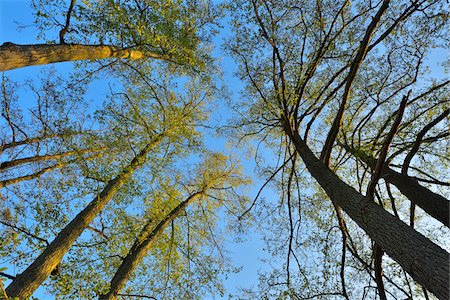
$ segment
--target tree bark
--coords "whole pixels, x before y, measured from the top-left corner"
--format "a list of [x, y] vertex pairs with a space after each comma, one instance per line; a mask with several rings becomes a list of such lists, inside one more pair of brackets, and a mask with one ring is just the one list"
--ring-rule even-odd
[[152, 224], [148, 223], [145, 225], [129, 252], [122, 262], [115, 274], [110, 284], [110, 289], [108, 293], [99, 297], [102, 300], [111, 300], [115, 299], [131, 276], [139, 263], [147, 253], [159, 236], [171, 222], [180, 215], [188, 205], [203, 195], [205, 191], [201, 191], [193, 194], [171, 211], [157, 226], [152, 229]]
[[403, 175], [393, 170], [386, 166], [384, 169], [388, 171], [382, 176], [386, 181], [396, 186], [400, 191], [404, 195], [431, 216], [449, 228], [450, 208], [450, 201], [441, 195], [437, 194], [422, 186], [414, 179], [406, 175]]
[[407, 272], [411, 275], [414, 280], [429, 290], [440, 299], [449, 299], [449, 254], [444, 250], [385, 210], [374, 202], [363, 196], [354, 189], [341, 180], [313, 154], [306, 144], [300, 137], [298, 133], [292, 131], [289, 125], [285, 126], [284, 130], [291, 140], [310, 173], [325, 191], [333, 203], [339, 206], [392, 258]]
[[[428, 214], [449, 228], [450, 208], [450, 201], [441, 195], [437, 194], [422, 186], [414, 179], [407, 175], [402, 174], [390, 168], [385, 164], [381, 175], [387, 182], [392, 184], [398, 188], [400, 192], [426, 212]], [[371, 168], [375, 168], [376, 160], [361, 152], [361, 154], [347, 146], [341, 145], [354, 156], [359, 158]]]
[[108, 182], [100, 194], [93, 199], [83, 211], [82, 211], [66, 226], [43, 252], [25, 271], [18, 275], [6, 289], [8, 296], [12, 298], [16, 297], [20, 299], [28, 299], [34, 292], [50, 274], [61, 261], [63, 257], [75, 241], [121, 187], [131, 176], [136, 169], [146, 161], [146, 157], [152, 149], [160, 143], [164, 135], [160, 134], [148, 143], [133, 159], [127, 167], [123, 169], [121, 173], [113, 179]]
[[49, 160], [54, 160], [69, 156], [76, 154], [79, 155], [91, 152], [95, 152], [102, 151], [106, 149], [106, 147], [101, 147], [99, 148], [79, 150], [74, 150], [60, 153], [44, 155], [38, 155], [31, 157], [21, 158], [10, 161], [7, 161], [0, 163], [0, 171], [4, 171], [4, 170], [18, 166], [24, 164], [32, 162], [37, 162]]
[[10, 70], [29, 66], [49, 64], [53, 63], [69, 61], [86, 60], [93, 60], [110, 58], [141, 59], [146, 58], [163, 59], [167, 59], [161, 54], [130, 49], [122, 49], [118, 47], [106, 45], [91, 45], [69, 44], [45, 44], [23, 45], [18, 45], [11, 43], [4, 43], [0, 48], [0, 71]]

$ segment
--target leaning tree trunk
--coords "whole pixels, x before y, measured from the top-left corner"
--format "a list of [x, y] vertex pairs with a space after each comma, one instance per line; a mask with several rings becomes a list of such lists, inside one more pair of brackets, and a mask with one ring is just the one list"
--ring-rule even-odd
[[139, 235], [126, 257], [123, 259], [122, 263], [117, 270], [110, 284], [110, 289], [108, 293], [104, 295], [101, 295], [99, 299], [103, 300], [108, 299], [110, 300], [115, 299], [131, 276], [139, 263], [147, 253], [159, 236], [171, 222], [179, 216], [190, 203], [202, 196], [205, 192], [197, 192], [188, 197], [185, 201], [182, 202], [167, 215], [157, 226], [152, 229], [152, 224], [150, 223], [146, 224]]
[[286, 133], [295, 145], [296, 150], [301, 157], [311, 175], [315, 178], [334, 204], [340, 206], [368, 235], [372, 239], [409, 274], [414, 280], [441, 299], [449, 300], [449, 254], [444, 250], [385, 210], [374, 202], [363, 196], [354, 189], [338, 178], [338, 176], [327, 167], [316, 157], [297, 133], [292, 131], [289, 125], [284, 128]]
[[11, 298], [28, 299], [57, 266], [75, 241], [109, 201], [111, 200], [114, 195], [140, 165], [145, 162], [148, 154], [153, 148], [159, 144], [164, 135], [160, 134], [148, 143], [133, 159], [127, 167], [123, 169], [121, 173], [113, 179], [108, 182], [100, 194], [95, 197], [88, 205], [85, 209], [78, 214], [58, 235], [36, 260], [23, 272], [17, 276], [7, 288], [6, 293]]
[[396, 186], [400, 191], [405, 196], [421, 208], [432, 217], [441, 222], [449, 228], [450, 208], [450, 201], [441, 195], [437, 194], [422, 186], [414, 179], [406, 175], [401, 174], [385, 166], [386, 171], [382, 176], [386, 181]]
[[[385, 180], [398, 188], [400, 192], [410, 200], [421, 208], [428, 214], [448, 227], [449, 227], [450, 209], [450, 201], [443, 197], [422, 186], [414, 179], [407, 175], [399, 173], [385, 165], [381, 175]], [[359, 158], [372, 169], [375, 168], [376, 160], [370, 157], [364, 153], [360, 153], [347, 146], [343, 145], [344, 148], [355, 156]]]
[[11, 43], [4, 43], [0, 48], [0, 71], [4, 71], [24, 67], [38, 65], [42, 65], [60, 62], [83, 60], [93, 60], [111, 58], [115, 58], [140, 59], [145, 58], [164, 59], [163, 55], [151, 52], [146, 52], [130, 49], [122, 49], [118, 47], [105, 45], [91, 45], [69, 44], [45, 44], [23, 45], [18, 45]]
[[100, 148], [77, 150], [69, 151], [60, 153], [43, 155], [39, 155], [11, 160], [12, 161], [7, 161], [0, 163], [0, 171], [4, 171], [4, 170], [25, 164], [33, 162], [37, 162], [50, 160], [54, 160], [69, 156], [75, 155], [75, 154], [79, 155], [91, 152], [96, 152], [106, 150], [105, 146]]

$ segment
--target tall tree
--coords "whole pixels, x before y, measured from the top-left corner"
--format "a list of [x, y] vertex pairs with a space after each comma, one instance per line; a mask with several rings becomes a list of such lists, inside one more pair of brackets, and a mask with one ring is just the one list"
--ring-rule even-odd
[[145, 163], [146, 156], [159, 144], [166, 133], [162, 133], [155, 136], [132, 160], [128, 166], [119, 172], [119, 175], [109, 181], [101, 192], [90, 202], [88, 206], [73, 219], [58, 235], [53, 242], [48, 245], [44, 251], [28, 268], [15, 278], [11, 284], [6, 289], [7, 294], [12, 297], [25, 298], [29, 298], [41, 284], [51, 273], [61, 261], [64, 255], [69, 249], [75, 241], [88, 226], [126, 181], [131, 177], [133, 173], [141, 164]]
[[[134, 85], [127, 93], [114, 93], [110, 95], [116, 99], [108, 103], [104, 109], [98, 112], [99, 121], [108, 126], [108, 132], [126, 139], [119, 142], [124, 146], [131, 144], [142, 147], [126, 165], [126, 159], [118, 164], [105, 160], [103, 177], [116, 173], [112, 179], [105, 181], [101, 191], [94, 198], [58, 235], [53, 242], [49, 244], [38, 258], [7, 287], [7, 294], [13, 297], [29, 297], [60, 263], [66, 253], [75, 241], [127, 181], [129, 181], [137, 169], [145, 163], [157, 146], [161, 149], [153, 154], [156, 160], [157, 154], [167, 152], [167, 147], [183, 148], [179, 144], [185, 141], [194, 145], [198, 136], [193, 125], [193, 118], [199, 122], [204, 118], [201, 110], [204, 104], [210, 96], [210, 91], [194, 92], [193, 87], [186, 83], [187, 90], [184, 95], [178, 95], [163, 86], [149, 86], [149, 82], [140, 82], [145, 85], [146, 89]], [[181, 151], [181, 153], [191, 151], [193, 147]], [[170, 163], [170, 156], [165, 157], [166, 163]], [[201, 79], [194, 84], [201, 87]], [[102, 159], [107, 159], [105, 155]]]
[[171, 223], [183, 213], [191, 203], [200, 201], [205, 202], [209, 196], [214, 202], [226, 196], [230, 197], [230, 194], [226, 195], [223, 191], [229, 190], [231, 188], [236, 188], [245, 181], [240, 178], [239, 167], [232, 163], [227, 162], [224, 156], [217, 154], [208, 155], [203, 165], [198, 167], [197, 174], [198, 177], [194, 179], [187, 198], [179, 203], [155, 225], [153, 219], [145, 224], [132, 246], [120, 265], [113, 277], [110, 284], [108, 293], [100, 296], [100, 299], [115, 299], [128, 281], [140, 262], [154, 244], [165, 229]]
[[210, 27], [215, 21], [218, 12], [212, 3], [208, 1], [193, 2], [189, 1], [173, 1], [162, 3], [154, 3], [146, 1], [69, 1], [59, 1], [51, 2], [38, 0], [32, 2], [36, 10], [36, 19], [42, 35], [45, 30], [52, 28], [60, 28], [58, 38], [45, 38], [52, 44], [18, 45], [8, 42], [0, 46], [0, 70], [3, 71], [27, 66], [47, 64], [66, 61], [87, 60], [94, 60], [111, 58], [142, 59], [160, 59], [174, 62], [188, 67], [201, 68], [208, 61], [208, 54], [203, 43], [208, 38]]
[[[448, 265], [448, 253], [418, 232], [403, 223], [373, 201], [365, 191], [364, 185], [369, 183], [370, 173], [365, 172], [366, 181], [359, 182], [355, 174], [346, 168], [346, 156], [338, 152], [335, 141], [342, 138], [342, 132], [359, 135], [357, 129], [352, 131], [361, 119], [376, 112], [377, 120], [370, 123], [375, 128], [363, 127], [368, 131], [358, 137], [373, 140], [378, 155], [395, 113], [403, 96], [407, 99], [406, 116], [394, 138], [393, 145], [401, 138], [416, 112], [409, 110], [420, 103], [421, 107], [415, 117], [420, 119], [424, 111], [437, 116], [443, 101], [435, 105], [419, 92], [428, 80], [424, 71], [424, 58], [428, 50], [443, 43], [442, 36], [447, 26], [444, 20], [449, 13], [442, 1], [425, 1], [403, 2], [378, 1], [373, 3], [342, 1], [338, 4], [324, 1], [292, 3], [288, 2], [254, 1], [241, 1], [234, 7], [236, 36], [229, 44], [230, 50], [240, 63], [240, 74], [247, 84], [245, 98], [249, 112], [243, 118], [247, 136], [256, 135], [267, 141], [282, 134], [282, 144], [287, 148], [283, 154], [278, 154], [282, 164], [274, 172], [285, 169], [286, 175], [282, 182], [291, 188], [295, 172], [284, 167], [299, 156], [312, 176], [326, 192], [336, 210], [343, 239], [340, 275], [341, 291], [328, 293], [350, 298], [350, 291], [345, 289], [345, 262], [347, 247], [358, 263], [365, 263], [357, 253], [344, 218], [348, 216], [416, 281], [442, 299], [448, 298], [448, 269], [439, 265]], [[293, 250], [294, 230], [292, 195], [288, 194], [288, 222], [290, 230], [286, 268], [287, 278], [282, 284], [293, 297], [310, 297], [306, 294], [297, 295], [290, 281], [290, 258], [298, 259]], [[436, 96], [445, 84], [441, 82], [429, 90], [428, 96]], [[321, 154], [320, 161], [310, 149], [318, 149]], [[403, 290], [392, 280], [393, 290]], [[322, 131], [330, 125], [329, 134], [325, 136]], [[424, 248], [434, 249], [422, 257]], [[348, 184], [359, 183], [357, 191]], [[378, 187], [375, 196], [383, 198]], [[419, 35], [424, 43], [416, 43]], [[369, 279], [376, 281], [380, 273]], [[379, 294], [384, 292], [379, 284]], [[437, 281], [430, 283], [431, 276]], [[373, 137], [374, 131], [381, 134]], [[379, 258], [376, 268], [382, 263]], [[326, 291], [316, 295], [327, 295]], [[429, 268], [430, 263], [438, 264]], [[408, 96], [407, 89], [412, 89]]]

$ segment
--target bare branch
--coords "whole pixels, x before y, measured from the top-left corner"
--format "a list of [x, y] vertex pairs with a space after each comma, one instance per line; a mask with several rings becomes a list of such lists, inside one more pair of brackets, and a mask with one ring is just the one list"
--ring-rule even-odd
[[350, 89], [355, 78], [359, 68], [367, 53], [370, 40], [382, 16], [387, 9], [389, 5], [390, 0], [384, 0], [380, 8], [376, 14], [373, 18], [367, 29], [364, 37], [359, 48], [354, 60], [351, 65], [349, 73], [347, 77], [341, 104], [326, 139], [325, 144], [322, 150], [320, 158], [324, 163], [325, 165], [329, 164], [332, 148], [342, 123], [344, 113], [346, 106], [350, 93]]

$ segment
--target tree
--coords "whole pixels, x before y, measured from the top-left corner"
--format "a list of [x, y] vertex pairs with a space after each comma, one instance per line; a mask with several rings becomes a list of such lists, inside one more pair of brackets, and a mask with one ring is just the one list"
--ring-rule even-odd
[[61, 261], [64, 255], [69, 249], [75, 241], [88, 226], [126, 181], [131, 177], [133, 173], [140, 165], [144, 163], [146, 157], [160, 142], [166, 133], [162, 133], [155, 136], [133, 159], [127, 167], [120, 171], [119, 175], [109, 181], [101, 192], [90, 202], [88, 206], [75, 217], [58, 235], [53, 242], [49, 244], [42, 254], [24, 271], [14, 279], [12, 283], [6, 289], [7, 294], [12, 297], [25, 298], [30, 297], [33, 293], [58, 265]]
[[[131, 179], [136, 170], [148, 161], [149, 154], [157, 161], [158, 153], [164, 153], [164, 163], [159, 165], [169, 164], [173, 155], [180, 155], [184, 152], [188, 153], [194, 149], [197, 142], [198, 136], [193, 125], [193, 118], [198, 122], [202, 122], [202, 107], [210, 96], [210, 90], [198, 92], [193, 90], [193, 86], [186, 85], [185, 95], [178, 95], [170, 91], [163, 85], [150, 86], [150, 82], [141, 82], [142, 86], [138, 86], [136, 82], [129, 88], [128, 93], [113, 93], [114, 101], [110, 101], [97, 115], [98, 120], [107, 126], [105, 136], [110, 138], [116, 135], [119, 139], [115, 147], [141, 147], [139, 153], [135, 154], [131, 162], [126, 162], [126, 156], [122, 158], [122, 162], [116, 164], [105, 156], [102, 156], [104, 170], [100, 171], [101, 177], [95, 176], [104, 184], [101, 190], [94, 196], [92, 201], [66, 226], [59, 233], [53, 242], [49, 243], [40, 256], [6, 288], [9, 296], [23, 298], [29, 297], [34, 291], [58, 266], [66, 253], [81, 234], [117, 193], [124, 184]], [[194, 82], [196, 87], [202, 86], [203, 78]], [[113, 178], [105, 181], [101, 178], [108, 178], [108, 173], [113, 174]], [[184, 147], [183, 142], [191, 144], [189, 148]], [[157, 152], [154, 148], [161, 148]]]
[[68, 9], [66, 1], [57, 1], [51, 2], [38, 0], [32, 2], [36, 10], [36, 18], [41, 34], [46, 30], [53, 27], [60, 28], [58, 43], [52, 38], [45, 39], [51, 43], [32, 45], [17, 45], [8, 42], [0, 46], [0, 71], [35, 65], [49, 64], [57, 62], [83, 60], [94, 60], [111, 58], [144, 59], [160, 59], [174, 62], [189, 68], [203, 68], [209, 60], [206, 47], [204, 43], [208, 37], [208, 32], [216, 17], [216, 8], [208, 1], [195, 2], [185, 1], [172, 1], [165, 3], [154, 3], [146, 1], [71, 1]]
[[[431, 216], [445, 225], [449, 228], [449, 201], [442, 196], [420, 185], [417, 181], [417, 179], [404, 174], [399, 173], [385, 165], [382, 172], [382, 176], [387, 182], [392, 184], [398, 188], [400, 192], [411, 200], [411, 202], [420, 207]], [[346, 150], [354, 155], [359, 159], [360, 159], [372, 169], [374, 169], [377, 161], [363, 152], [354, 150], [347, 146], [345, 146]]]
[[[269, 1], [243, 1], [233, 6], [236, 37], [229, 42], [229, 49], [240, 63], [240, 76], [247, 84], [245, 98], [248, 110], [239, 126], [245, 125], [245, 136], [257, 135], [269, 145], [282, 134], [282, 145], [287, 149], [278, 155], [282, 163], [274, 169], [274, 173], [285, 170], [283, 180], [288, 209], [287, 221], [290, 231], [287, 248], [286, 280], [279, 285], [286, 286], [286, 293], [294, 298], [309, 297], [303, 294], [297, 295], [290, 281], [290, 258], [298, 259], [293, 249], [294, 229], [292, 216], [293, 202], [291, 191], [296, 172], [286, 167], [300, 157], [310, 174], [325, 191], [334, 206], [342, 235], [342, 253], [340, 272], [341, 289], [337, 292], [320, 292], [315, 295], [338, 295], [349, 298], [345, 285], [346, 248], [350, 249], [354, 258], [366, 268], [364, 260], [357, 254], [341, 209], [378, 245], [421, 285], [443, 299], [448, 297], [448, 268], [439, 266], [448, 266], [448, 253], [415, 230], [407, 226], [371, 199], [380, 175], [365, 172], [362, 179], [354, 176], [347, 166], [348, 154], [337, 151], [336, 140], [343, 140], [351, 136], [354, 143], [370, 143], [377, 156], [388, 155], [387, 148], [382, 149], [383, 142], [390, 140], [386, 131], [400, 110], [392, 113], [402, 98], [406, 106], [406, 117], [393, 137], [396, 145], [398, 139], [403, 139], [406, 129], [426, 117], [436, 118], [445, 100], [431, 103], [427, 97], [437, 97], [447, 83], [441, 81], [424, 93], [420, 92], [427, 80], [423, 71], [425, 55], [429, 49], [440, 45], [448, 11], [440, 1], [420, 1], [393, 3], [386, 1], [370, 3], [343, 1], [339, 4], [323, 1], [293, 3], [289, 2], [277, 3]], [[380, 284], [382, 259], [377, 259], [373, 268], [375, 273], [373, 280]], [[428, 257], [435, 257], [440, 263], [430, 269]], [[312, 151], [316, 147], [320, 149], [320, 161]], [[378, 292], [382, 298], [385, 289], [378, 283]], [[324, 141], [323, 128], [327, 128], [332, 124]], [[403, 290], [393, 280], [393, 290]], [[375, 199], [383, 200], [377, 187]], [[358, 187], [358, 192], [342, 179]], [[417, 113], [411, 110], [415, 105], [419, 106]], [[425, 256], [424, 248], [433, 249]], [[435, 284], [427, 281], [432, 277], [436, 279]], [[363, 191], [365, 185], [371, 187]]]
[[[212, 197], [213, 201], [220, 199], [224, 196], [222, 191], [231, 188], [235, 188], [245, 181], [239, 178], [239, 169], [233, 164], [227, 163], [226, 158], [218, 154], [213, 154], [206, 158], [203, 166], [200, 166], [197, 172], [199, 178], [193, 181], [192, 185], [195, 189], [189, 188], [189, 196], [178, 204], [165, 216], [155, 226], [152, 220], [145, 224], [129, 251], [127, 255], [123, 260], [113, 277], [110, 284], [108, 293], [100, 296], [100, 299], [115, 299], [123, 288], [142, 259], [154, 244], [166, 227], [183, 213], [191, 203], [199, 201], [206, 201], [205, 198]], [[215, 191], [219, 191], [219, 195], [213, 195]]]
[[[242, 213], [245, 202], [234, 189], [246, 182], [221, 154], [210, 155], [201, 139], [208, 126], [206, 104], [219, 93], [212, 83], [216, 74], [209, 46], [219, 9], [208, 1], [170, 1], [166, 3], [142, 1], [55, 1], [35, 0], [36, 24], [46, 44], [28, 45], [3, 44], [0, 48], [0, 68], [7, 69], [36, 64], [79, 60], [75, 73], [58, 77], [45, 73], [38, 84], [28, 81], [17, 83], [2, 77], [0, 193], [1, 262], [11, 262], [21, 274], [0, 273], [12, 283], [4, 291], [8, 296], [27, 299], [41, 284], [61, 299], [132, 297], [197, 299], [206, 294], [223, 294], [220, 275], [230, 269], [221, 241], [223, 211], [240, 215], [238, 225], [252, 212], [264, 231], [273, 271], [261, 273], [259, 294], [245, 289], [246, 298], [270, 299], [355, 298], [394, 298], [435, 297], [449, 298], [448, 190], [448, 90], [450, 81], [427, 70], [432, 52], [448, 46], [449, 10], [444, 0], [314, 1], [240, 0], [230, 4], [234, 34], [226, 46], [240, 64], [238, 75], [247, 86], [231, 120], [235, 139], [255, 145], [257, 165], [266, 180], [251, 205]], [[91, 107], [85, 93], [97, 81], [109, 89], [103, 105], [96, 100]], [[277, 188], [279, 199], [259, 199], [267, 185]], [[207, 157], [194, 173], [192, 163]], [[32, 94], [23, 94], [23, 86]]]

